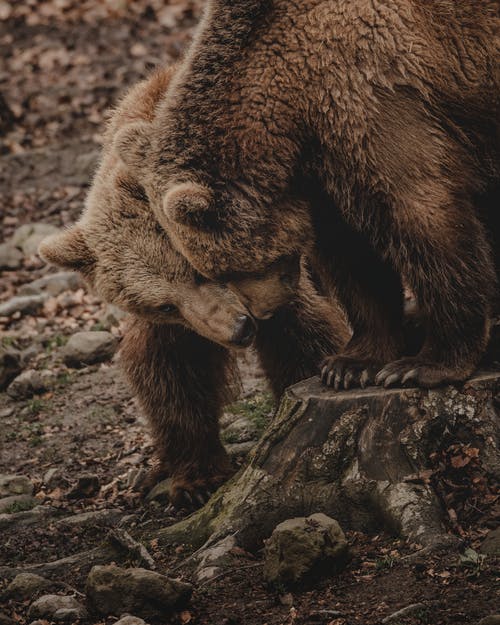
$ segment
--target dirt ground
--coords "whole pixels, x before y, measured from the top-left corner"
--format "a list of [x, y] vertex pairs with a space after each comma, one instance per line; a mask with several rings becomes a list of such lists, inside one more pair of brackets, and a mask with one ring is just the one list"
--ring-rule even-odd
[[[125, 89], [158, 65], [173, 63], [187, 46], [204, 2], [196, 0], [138, 0], [133, 2], [94, 0], [28, 0], [24, 2], [0, 0], [0, 243], [8, 240], [22, 224], [43, 223], [64, 226], [78, 217], [98, 155], [106, 112]], [[52, 514], [34, 524], [0, 525], [0, 568], [50, 562], [98, 546], [106, 539], [112, 521], [83, 526], [55, 523], [60, 518], [95, 510], [117, 510], [135, 532], [148, 531], [175, 521], [184, 512], [174, 512], [160, 501], [145, 502], [132, 485], [150, 465], [152, 449], [145, 422], [120, 372], [118, 359], [76, 370], [62, 362], [61, 349], [74, 331], [107, 329], [120, 338], [125, 322], [82, 287], [49, 298], [38, 312], [0, 317], [1, 345], [22, 351], [24, 367], [41, 371], [50, 381], [47, 390], [19, 400], [0, 392], [0, 474], [24, 474], [33, 482], [36, 502]], [[348, 532], [352, 558], [343, 573], [290, 593], [265, 587], [262, 576], [262, 552], [238, 554], [242, 565], [209, 582], [197, 583], [189, 606], [164, 618], [163, 623], [203, 625], [374, 625], [401, 608], [417, 603], [422, 606], [391, 621], [397, 625], [464, 625], [500, 611], [498, 559], [478, 554], [486, 533], [498, 525], [498, 497], [488, 492], [486, 501], [475, 495], [472, 473], [459, 473], [447, 496], [450, 527], [470, 550], [468, 560], [457, 553], [410, 558], [419, 548], [382, 532], [372, 536]], [[269, 415], [269, 396], [252, 355], [241, 361], [244, 391], [239, 403], [228, 408], [227, 421], [244, 414], [262, 429]], [[20, 287], [51, 272], [35, 255], [27, 255], [18, 267], [0, 273], [0, 305], [19, 293]], [[161, 550], [154, 541], [147, 544], [160, 572], [174, 571], [189, 551], [188, 544]], [[0, 602], [0, 624], [29, 623], [27, 602]], [[89, 567], [75, 567], [64, 577], [64, 585], [82, 593]], [[79, 479], [90, 474], [97, 483], [86, 492], [74, 488]], [[175, 574], [190, 580], [190, 572], [181, 567]], [[235, 454], [235, 462], [244, 462], [244, 451]], [[9, 583], [0, 574], [0, 591]], [[452, 490], [462, 504], [453, 505]], [[249, 443], [227, 438], [226, 443]], [[102, 622], [91, 616], [87, 623]]]

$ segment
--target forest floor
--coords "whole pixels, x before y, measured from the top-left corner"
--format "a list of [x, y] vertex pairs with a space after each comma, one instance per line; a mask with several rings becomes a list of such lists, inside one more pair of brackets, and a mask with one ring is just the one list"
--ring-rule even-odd
[[[19, 352], [24, 370], [39, 372], [43, 382], [35, 392], [0, 394], [0, 473], [28, 476], [34, 495], [15, 501], [9, 509], [0, 510], [0, 569], [53, 561], [100, 545], [119, 518], [132, 531], [154, 529], [176, 521], [183, 513], [174, 513], [161, 501], [146, 502], [133, 486], [150, 464], [152, 450], [145, 422], [122, 377], [117, 358], [78, 369], [65, 366], [61, 353], [70, 335], [79, 330], [111, 332], [119, 340], [126, 320], [87, 292], [81, 284], [47, 296], [39, 307], [0, 316], [0, 346]], [[12, 241], [24, 224], [66, 225], [78, 218], [97, 158], [107, 110], [128, 87], [157, 66], [174, 62], [189, 42], [203, 3], [198, 0], [139, 0], [129, 3], [118, 0], [32, 0], [21, 2], [0, 0], [0, 243]], [[480, 554], [481, 544], [490, 530], [498, 526], [498, 498], [490, 493], [471, 497], [474, 485], [457, 476], [459, 483], [444, 503], [450, 518], [450, 529], [460, 536], [466, 554], [446, 553], [420, 558], [406, 558], [419, 549], [382, 531], [374, 536], [347, 531], [352, 557], [344, 572], [290, 593], [266, 587], [262, 575], [262, 553], [240, 553], [241, 565], [222, 577], [196, 584], [190, 603], [162, 619], [162, 623], [202, 625], [375, 625], [400, 609], [416, 603], [415, 608], [389, 621], [398, 625], [463, 625], [500, 611], [498, 558]], [[226, 441], [237, 464], [242, 462], [271, 414], [271, 401], [253, 355], [240, 359], [244, 390], [238, 403], [228, 407], [224, 420]], [[21, 294], [34, 280], [54, 273], [27, 246], [0, 275], [0, 305]], [[189, 544], [162, 550], [153, 542], [147, 546], [160, 572], [174, 571], [189, 551]], [[0, 625], [32, 622], [27, 613], [30, 601], [0, 600]], [[81, 594], [89, 566], [71, 568], [61, 582]], [[35, 506], [48, 512], [35, 522], [8, 523], [6, 514], [20, 514]], [[61, 519], [99, 510], [113, 511], [98, 522], [60, 523]], [[458, 472], [474, 459], [450, 449], [446, 460]], [[90, 616], [84, 623], [115, 622]], [[190, 580], [190, 573], [181, 567], [175, 574]], [[10, 579], [0, 577], [0, 596]]]

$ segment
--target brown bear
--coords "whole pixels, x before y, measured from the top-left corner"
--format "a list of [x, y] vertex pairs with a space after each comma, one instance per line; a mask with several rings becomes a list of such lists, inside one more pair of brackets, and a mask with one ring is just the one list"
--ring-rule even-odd
[[[378, 0], [353, 2], [266, 0], [208, 0], [205, 14], [193, 44], [152, 126], [141, 123], [119, 137], [118, 145], [145, 185], [152, 207], [177, 249], [205, 276], [232, 283], [256, 314], [262, 309], [268, 315], [287, 295], [278, 271], [268, 285], [271, 296], [269, 306], [259, 288], [259, 310], [255, 309], [251, 290], [254, 275], [266, 274], [276, 261], [291, 261], [301, 253], [309, 254], [325, 288], [335, 289], [353, 328], [353, 336], [343, 352], [326, 360], [322, 379], [338, 388], [374, 382], [387, 386], [414, 383], [426, 387], [464, 380], [475, 368], [487, 343], [500, 263], [499, 229], [500, 11], [499, 0]], [[402, 358], [402, 281], [411, 288], [426, 319], [426, 342], [416, 357]]]
[[156, 104], [167, 88], [174, 70], [163, 70], [133, 88], [112, 116], [105, 139], [102, 160], [89, 194], [83, 215], [72, 228], [45, 240], [40, 247], [40, 254], [52, 263], [80, 271], [100, 297], [133, 313], [132, 321], [124, 336], [121, 357], [125, 370], [150, 422], [159, 463], [153, 479], [169, 475], [171, 500], [175, 505], [198, 504], [230, 474], [231, 466], [219, 436], [218, 419], [235, 386], [236, 370], [233, 350], [247, 346], [252, 340], [276, 398], [290, 384], [314, 374], [322, 356], [341, 348], [348, 338], [348, 327], [340, 310], [318, 295], [304, 268], [300, 273], [300, 286], [292, 286], [297, 295], [271, 319], [256, 325], [247, 310], [227, 287], [209, 281], [195, 271], [173, 247], [151, 211], [144, 191], [114, 150], [114, 135], [132, 121], [152, 119]]

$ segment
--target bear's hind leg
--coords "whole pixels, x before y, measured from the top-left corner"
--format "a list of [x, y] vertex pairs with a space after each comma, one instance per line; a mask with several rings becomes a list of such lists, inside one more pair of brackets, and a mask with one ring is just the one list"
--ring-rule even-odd
[[448, 206], [446, 211], [433, 213], [440, 215], [440, 223], [428, 225], [425, 229], [416, 227], [398, 230], [398, 245], [394, 252], [395, 259], [416, 296], [419, 307], [427, 323], [425, 342], [419, 354], [414, 357], [397, 360], [388, 364], [377, 374], [376, 383], [387, 387], [409, 384], [430, 388], [449, 383], [464, 381], [472, 373], [482, 357], [488, 342], [491, 317], [496, 288], [496, 279], [493, 256], [483, 225], [474, 216], [472, 210], [467, 210], [464, 200], [460, 211]]
[[170, 496], [172, 503], [178, 507], [191, 507], [201, 505], [207, 498], [232, 472], [231, 463], [220, 440], [218, 420], [224, 404], [230, 399], [231, 383], [234, 372], [232, 357], [227, 350], [180, 326], [172, 325], [155, 325], [140, 319], [134, 319], [124, 336], [121, 352], [121, 360], [129, 380], [149, 421], [159, 466], [156, 472], [157, 477], [167, 476], [171, 479]]

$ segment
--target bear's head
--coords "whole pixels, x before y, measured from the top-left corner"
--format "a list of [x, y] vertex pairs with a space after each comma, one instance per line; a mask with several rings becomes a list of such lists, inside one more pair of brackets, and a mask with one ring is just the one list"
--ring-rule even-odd
[[96, 178], [88, 197], [85, 213], [74, 226], [43, 241], [39, 249], [40, 255], [50, 263], [81, 272], [93, 290], [103, 299], [133, 314], [146, 318], [155, 323], [181, 324], [203, 336], [227, 347], [246, 347], [251, 341], [255, 332], [255, 325], [248, 312], [234, 293], [222, 284], [210, 281], [196, 271], [172, 246], [168, 236], [155, 220], [143, 189], [132, 179], [123, 165], [119, 163], [101, 172]]
[[156, 323], [180, 324], [213, 341], [228, 347], [245, 347], [251, 342], [255, 333], [255, 323], [245, 307], [231, 290], [221, 283], [211, 281], [195, 270], [173, 246], [168, 234], [160, 225], [154, 215], [145, 192], [134, 173], [134, 169], [123, 162], [114, 147], [116, 135], [139, 120], [150, 120], [154, 112], [154, 107], [168, 86], [173, 72], [169, 69], [155, 74], [149, 79], [134, 87], [112, 116], [105, 139], [102, 160], [87, 198], [85, 210], [74, 226], [43, 241], [39, 250], [42, 257], [52, 264], [81, 272], [93, 290], [107, 302], [113, 303], [127, 311]]
[[251, 185], [239, 185], [238, 189], [216, 188], [193, 178], [193, 171], [168, 180], [157, 180], [147, 159], [155, 132], [153, 123], [140, 122], [123, 129], [116, 137], [116, 150], [134, 173], [144, 184], [158, 222], [168, 234], [173, 245], [199, 273], [208, 279], [226, 283], [240, 298], [254, 316], [263, 319], [270, 317], [275, 310], [290, 301], [297, 292], [300, 275], [300, 258], [312, 252], [313, 233], [309, 202], [291, 194], [276, 201], [271, 198], [258, 197]]

